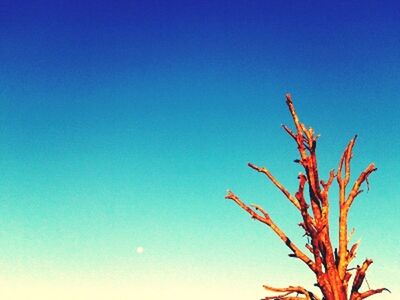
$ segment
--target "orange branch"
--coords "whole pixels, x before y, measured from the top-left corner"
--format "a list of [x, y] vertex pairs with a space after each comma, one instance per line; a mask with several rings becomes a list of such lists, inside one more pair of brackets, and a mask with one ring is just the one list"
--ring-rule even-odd
[[[371, 164], [363, 171], [355, 182], [346, 200], [346, 188], [350, 179], [350, 162], [353, 155], [353, 149], [358, 135], [356, 135], [347, 145], [341, 157], [338, 168], [337, 179], [339, 186], [339, 199], [340, 205], [339, 228], [339, 260], [338, 269], [341, 280], [343, 280], [345, 276], [347, 267], [352, 259], [354, 258], [355, 250], [348, 252], [348, 230], [347, 226], [348, 222], [348, 212], [354, 200], [362, 191], [360, 187], [364, 181], [368, 182], [368, 176], [373, 172], [377, 170], [374, 164]], [[342, 174], [343, 166], [345, 170], [344, 179]]]
[[[300, 286], [291, 286], [284, 288], [278, 288], [265, 285], [263, 285], [264, 288], [272, 292], [285, 293], [277, 296], [272, 296], [264, 298], [265, 300], [274, 299], [284, 299], [288, 300], [293, 299], [298, 299], [315, 300], [319, 300], [319, 299], [316, 295], [311, 292]], [[301, 294], [305, 296], [305, 298], [297, 297], [291, 297], [290, 295], [294, 293]]]
[[349, 208], [353, 202], [356, 196], [361, 192], [360, 189], [359, 189], [363, 182], [366, 181], [368, 185], [368, 176], [373, 172], [377, 170], [377, 169], [374, 164], [375, 163], [371, 163], [359, 176], [357, 180], [356, 180], [348, 197], [346, 202], [346, 206]]
[[258, 172], [265, 174], [268, 178], [293, 204], [294, 205], [300, 210], [301, 208], [299, 203], [279, 181], [273, 176], [269, 170], [265, 168], [261, 168], [251, 163], [248, 163], [248, 166]]
[[262, 217], [244, 203], [232, 192], [230, 190], [224, 198], [232, 200], [239, 206], [250, 214], [252, 218], [257, 220], [265, 224], [271, 228], [289, 248], [293, 251], [294, 255], [308, 265], [311, 270], [315, 273], [315, 266], [314, 262], [293, 243], [288, 237], [273, 221], [267, 213], [267, 212], [258, 206], [254, 206], [256, 210], [260, 210], [263, 215]]
[[349, 299], [353, 299], [353, 295], [355, 295], [359, 294], [359, 290], [364, 280], [365, 276], [365, 274], [368, 268], [373, 262], [371, 259], [366, 259], [363, 263], [361, 267], [358, 266], [357, 269], [356, 274], [354, 279], [352, 288], [351, 293], [351, 298]]
[[389, 289], [385, 288], [380, 288], [378, 289], [374, 289], [364, 292], [360, 294], [361, 299], [364, 299], [375, 294], [382, 293], [384, 291], [386, 291], [390, 293], [392, 292]]

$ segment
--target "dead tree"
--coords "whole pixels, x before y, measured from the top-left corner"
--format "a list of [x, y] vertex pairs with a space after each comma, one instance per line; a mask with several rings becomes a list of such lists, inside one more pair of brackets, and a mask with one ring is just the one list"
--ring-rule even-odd
[[[349, 244], [351, 235], [348, 231], [348, 215], [350, 208], [354, 201], [363, 191], [360, 187], [365, 183], [369, 189], [368, 177], [377, 169], [373, 163], [367, 166], [353, 183], [352, 187], [348, 189], [350, 178], [350, 165], [357, 136], [350, 140], [341, 157], [336, 172], [332, 169], [329, 174], [327, 181], [321, 180], [318, 171], [316, 149], [318, 135], [316, 135], [311, 127], [307, 128], [299, 119], [294, 107], [291, 96], [287, 93], [286, 102], [294, 122], [295, 130], [291, 130], [287, 125], [282, 126], [285, 132], [295, 141], [300, 158], [294, 161], [301, 165], [305, 172], [298, 175], [298, 190], [293, 195], [275, 178], [267, 168], [248, 163], [249, 167], [264, 175], [277, 187], [299, 212], [302, 220], [300, 224], [309, 238], [304, 250], [295, 245], [283, 231], [275, 223], [267, 212], [260, 206], [246, 204], [236, 195], [229, 190], [225, 198], [232, 200], [250, 215], [254, 219], [270, 227], [292, 252], [289, 256], [297, 258], [304, 262], [315, 275], [317, 283], [315, 285], [320, 289], [324, 300], [360, 300], [389, 289], [383, 288], [360, 291], [365, 278], [366, 271], [372, 263], [372, 259], [366, 259], [361, 265], [354, 268], [348, 267], [356, 255], [358, 243]], [[329, 190], [335, 179], [338, 185], [340, 210], [339, 215], [339, 227], [338, 248], [334, 248], [330, 234], [329, 209]], [[279, 294], [263, 299], [284, 299], [288, 300], [301, 299], [315, 300], [320, 298], [310, 291], [300, 286], [291, 286], [284, 288], [276, 288], [265, 285], [265, 289]]]

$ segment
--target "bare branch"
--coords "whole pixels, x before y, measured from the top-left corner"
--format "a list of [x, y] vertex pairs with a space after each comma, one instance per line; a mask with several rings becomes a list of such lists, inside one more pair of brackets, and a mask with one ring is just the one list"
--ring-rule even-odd
[[357, 195], [361, 192], [360, 191], [359, 189], [363, 182], [366, 181], [368, 184], [368, 176], [372, 173], [377, 170], [377, 169], [374, 164], [375, 163], [371, 163], [359, 176], [357, 180], [356, 180], [348, 197], [346, 202], [346, 206], [349, 208]]
[[234, 201], [237, 204], [243, 209], [249, 213], [253, 219], [257, 219], [259, 221], [268, 225], [269, 226], [268, 224], [270, 220], [269, 216], [267, 214], [263, 217], [258, 214], [248, 206], [241, 201], [233, 192], [229, 191], [225, 197], [225, 199], [229, 199]]
[[[306, 173], [309, 183], [309, 190], [311, 205], [315, 219], [319, 221], [321, 214], [321, 193], [319, 183], [317, 164], [315, 155], [316, 139], [314, 139], [314, 132], [312, 128], [307, 129], [305, 125], [301, 123], [295, 110], [292, 99], [290, 94], [286, 94], [286, 103], [292, 116], [294, 122], [297, 130], [296, 139], [297, 144], [299, 153], [301, 158], [301, 162], [305, 169]], [[308, 156], [307, 150], [310, 154]]]
[[265, 210], [260, 206], [256, 204], [251, 204], [250, 206], [254, 208], [258, 211], [260, 211], [263, 215], [265, 219], [269, 218], [269, 216]]
[[348, 283], [352, 275], [351, 272], [346, 271], [343, 282], [343, 285], [346, 291], [348, 290]]
[[263, 217], [258, 214], [248, 206], [244, 203], [232, 192], [229, 190], [227, 194], [224, 198], [232, 200], [237, 204], [243, 209], [249, 213], [253, 219], [256, 219], [270, 227], [280, 238], [287, 246], [287, 247], [291, 249], [296, 256], [298, 258], [308, 265], [311, 270], [315, 272], [314, 262], [294, 244], [287, 236], [272, 220], [267, 213], [262, 208], [258, 207], [258, 209], [263, 213]]
[[[346, 201], [343, 203], [341, 199], [340, 209], [339, 234], [339, 257], [340, 255], [339, 272], [340, 278], [343, 279], [345, 274], [345, 270], [350, 262], [354, 257], [355, 253], [355, 249], [350, 257], [347, 252], [348, 243], [347, 228], [347, 222], [348, 212], [354, 200], [354, 199], [363, 191], [359, 189], [363, 182], [368, 180], [368, 176], [372, 173], [377, 170], [377, 169], [372, 162], [359, 176], [355, 182], [350, 193], [349, 194]], [[340, 198], [342, 199], [344, 193], [343, 189], [345, 188], [345, 184], [342, 182], [340, 185]]]
[[311, 245], [307, 243], [305, 246], [313, 255], [314, 253], [314, 251]]
[[261, 300], [306, 300], [311, 299], [306, 297], [290, 296], [290, 294], [294, 294], [291, 292], [290, 292], [280, 295], [266, 297]]
[[345, 177], [344, 182], [346, 186], [349, 181], [350, 177], [350, 162], [353, 155], [353, 148], [355, 144], [357, 137], [357, 135], [355, 135], [353, 139], [350, 142], [347, 148], [345, 160]]
[[361, 241], [359, 241], [354, 244], [353, 245], [348, 253], [347, 260], [347, 265], [353, 260], [356, 255], [357, 248], [358, 248]]
[[299, 203], [301, 208], [301, 214], [303, 218], [304, 222], [301, 224], [305, 225], [303, 227], [306, 231], [307, 233], [311, 235], [315, 230], [315, 223], [313, 219], [311, 217], [308, 212], [309, 205], [306, 202], [304, 198], [304, 187], [307, 180], [306, 176], [304, 174], [300, 173], [299, 173], [298, 177], [299, 181], [299, 186], [298, 190], [295, 195], [295, 196]]
[[[352, 150], [356, 141], [357, 137], [357, 135], [355, 135], [353, 139], [351, 139], [343, 152], [339, 162], [337, 178], [339, 183], [346, 187], [347, 184], [349, 180], [350, 174], [350, 161], [352, 157]], [[345, 170], [345, 177], [343, 180], [342, 175], [342, 170], [344, 164]]]
[[304, 141], [303, 134], [303, 126], [299, 120], [293, 104], [292, 99], [290, 94], [286, 94], [286, 103], [292, 116], [297, 132], [296, 136], [296, 140], [298, 147], [299, 152], [302, 160], [305, 161], [307, 157], [306, 151], [303, 142]]
[[364, 280], [365, 276], [365, 274], [368, 268], [373, 262], [371, 259], [366, 259], [363, 263], [361, 267], [358, 266], [357, 269], [356, 274], [354, 279], [351, 293], [354, 294], [358, 293], [359, 290]]
[[[352, 157], [352, 152], [357, 136], [357, 134], [348, 144], [341, 157], [338, 168], [337, 179], [339, 186], [339, 199], [340, 205], [339, 228], [339, 264], [338, 269], [341, 280], [343, 280], [346, 273], [346, 269], [349, 263], [354, 256], [355, 252], [353, 252], [353, 256], [348, 256], [348, 244], [349, 238], [347, 232], [348, 212], [354, 200], [362, 191], [360, 187], [365, 180], [368, 184], [368, 176], [373, 172], [377, 170], [374, 164], [371, 164], [363, 171], [355, 182], [346, 200], [346, 187], [350, 178], [350, 161]], [[344, 179], [342, 176], [342, 169], [344, 165], [345, 171]]]
[[[291, 286], [284, 288], [278, 288], [265, 285], [263, 285], [264, 288], [268, 290], [273, 292], [284, 293], [284, 294], [277, 296], [272, 296], [264, 298], [265, 299], [300, 299], [315, 300], [319, 300], [319, 299], [316, 295], [311, 292], [300, 286]], [[305, 298], [295, 297], [286, 297], [294, 293], [301, 294], [305, 296]]]
[[299, 203], [298, 202], [289, 192], [271, 173], [269, 170], [264, 167], [265, 168], [261, 168], [251, 163], [248, 163], [248, 166], [253, 169], [257, 171], [266, 175], [269, 179], [293, 204], [294, 205], [300, 210], [301, 208]]
[[296, 136], [290, 128], [286, 125], [283, 124], [281, 125], [284, 130], [296, 141], [297, 141], [297, 140]]
[[385, 288], [380, 288], [378, 289], [372, 289], [367, 291], [360, 294], [362, 300], [363, 299], [364, 299], [375, 294], [382, 293], [384, 291], [386, 291], [390, 293], [392, 292], [389, 289]]
[[327, 198], [326, 196], [328, 193], [330, 187], [335, 177], [335, 173], [333, 169], [331, 171], [330, 169], [329, 177], [328, 181], [325, 183], [322, 179], [320, 182], [323, 187], [322, 195], [325, 197], [323, 197], [327, 202]]

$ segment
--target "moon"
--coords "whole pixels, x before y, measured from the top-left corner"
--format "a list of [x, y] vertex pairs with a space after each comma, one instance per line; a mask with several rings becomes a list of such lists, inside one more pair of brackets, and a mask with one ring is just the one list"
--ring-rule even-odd
[[144, 248], [141, 246], [140, 246], [136, 248], [136, 253], [138, 254], [142, 254], [144, 252]]

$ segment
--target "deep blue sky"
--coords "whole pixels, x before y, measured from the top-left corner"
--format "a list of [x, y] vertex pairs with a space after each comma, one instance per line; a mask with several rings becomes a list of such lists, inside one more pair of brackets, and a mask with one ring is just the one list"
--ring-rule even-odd
[[[15, 292], [20, 284], [32, 297], [78, 299], [138, 297], [149, 300], [158, 298], [151, 284], [158, 282], [165, 299], [184, 299], [190, 292], [201, 298], [241, 299], [262, 297], [265, 293], [258, 287], [267, 282], [278, 285], [298, 284], [299, 275], [309, 285], [306, 269], [293, 270], [284, 245], [267, 229], [248, 220], [246, 214], [222, 198], [227, 188], [232, 189], [246, 200], [262, 204], [292, 237], [302, 243], [295, 213], [269, 183], [246, 167], [248, 161], [267, 166], [290, 188], [296, 189], [298, 167], [291, 162], [296, 156], [295, 147], [279, 127], [281, 123], [291, 124], [284, 102], [284, 94], [291, 91], [303, 121], [322, 134], [319, 147], [322, 173], [336, 167], [343, 147], [356, 132], [360, 135], [354, 158], [354, 171], [359, 172], [372, 160], [380, 170], [371, 177], [371, 191], [359, 198], [351, 216], [357, 239], [362, 238], [359, 262], [366, 256], [374, 258], [376, 263], [370, 270], [370, 283], [375, 286], [386, 285], [395, 292], [381, 299], [395, 299], [400, 289], [395, 278], [399, 278], [399, 197], [397, 191], [400, 174], [398, 167], [400, 146], [398, 118], [400, 107], [398, 92], [400, 81], [400, 5], [393, 1], [238, 1], [2, 1], [0, 5], [0, 150], [2, 177], [0, 181], [0, 280], [5, 288], [0, 294], [10, 300], [27, 297]], [[141, 256], [134, 252], [139, 245], [146, 250]], [[180, 286], [180, 290], [168, 290], [172, 286]]]

